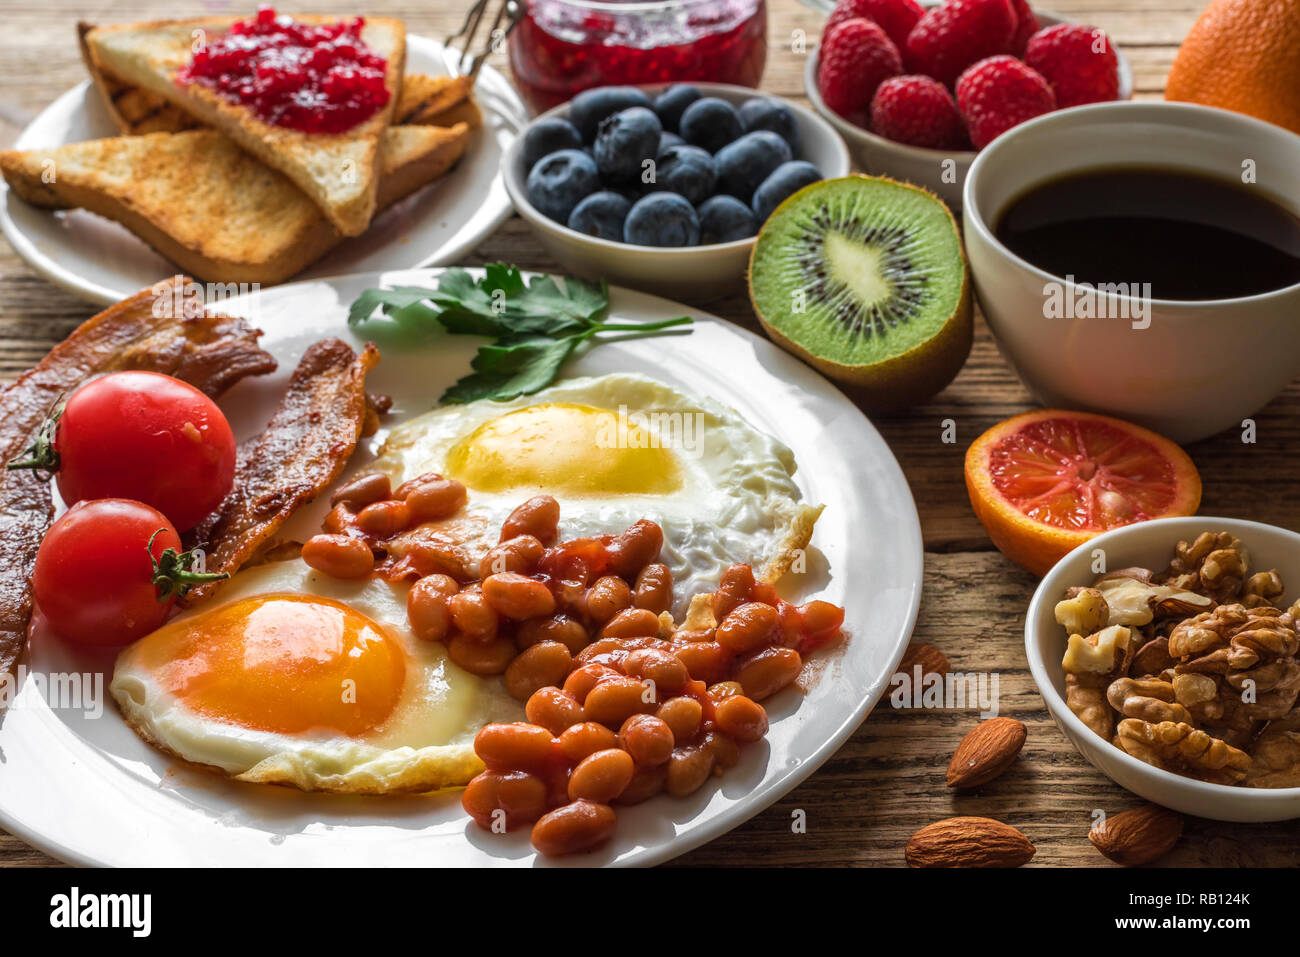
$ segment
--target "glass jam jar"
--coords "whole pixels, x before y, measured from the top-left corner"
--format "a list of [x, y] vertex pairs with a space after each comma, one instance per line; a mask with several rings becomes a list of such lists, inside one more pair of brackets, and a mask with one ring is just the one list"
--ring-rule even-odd
[[522, 0], [526, 10], [507, 42], [515, 84], [534, 113], [544, 111], [589, 88], [606, 85], [631, 85], [685, 81], [718, 82], [758, 87], [766, 60], [766, 0], [655, 0], [651, 2], [621, 2], [617, 0]]

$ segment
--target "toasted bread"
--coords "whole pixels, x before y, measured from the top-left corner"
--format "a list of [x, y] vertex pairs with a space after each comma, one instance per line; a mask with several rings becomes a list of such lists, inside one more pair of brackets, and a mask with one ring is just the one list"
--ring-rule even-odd
[[[276, 283], [294, 275], [344, 239], [309, 198], [284, 175], [262, 164], [218, 131], [205, 129], [176, 133], [156, 133], [83, 142], [55, 148], [0, 153], [0, 171], [13, 190], [28, 203], [47, 208], [83, 208], [118, 221], [182, 269], [202, 279], [217, 282]], [[383, 208], [445, 173], [465, 151], [469, 130], [464, 123], [451, 128], [412, 126], [386, 129], [382, 175], [378, 179], [377, 203]]]
[[[388, 127], [400, 96], [405, 62], [405, 27], [400, 19], [368, 18], [361, 34], [365, 44], [387, 60], [388, 103], [369, 119], [342, 134], [307, 133], [266, 124], [249, 107], [226, 100], [215, 91], [198, 83], [177, 84], [177, 72], [190, 62], [196, 33], [214, 35], [227, 30], [236, 17], [208, 17], [195, 19], [93, 27], [84, 37], [94, 63], [115, 79], [162, 97], [209, 126], [216, 128], [271, 167], [280, 170], [312, 198], [340, 233], [351, 236], [364, 232], [374, 212], [384, 130]], [[297, 16], [297, 20], [309, 23], [335, 22], [337, 17]]]
[[[126, 84], [101, 69], [90, 53], [84, 37], [95, 25], [82, 21], [77, 24], [78, 41], [84, 63], [113, 121], [124, 136], [155, 132], [176, 132], [205, 127], [201, 122], [174, 104], [147, 90]], [[473, 130], [482, 124], [482, 115], [472, 96], [473, 83], [472, 78], [407, 74], [403, 81], [402, 92], [392, 119], [393, 125], [410, 124], [450, 127], [462, 121]]]

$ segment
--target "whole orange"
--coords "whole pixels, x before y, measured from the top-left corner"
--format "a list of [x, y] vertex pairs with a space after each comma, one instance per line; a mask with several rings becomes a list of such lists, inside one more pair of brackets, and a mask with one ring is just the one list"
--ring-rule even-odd
[[1181, 46], [1166, 82], [1166, 100], [1187, 101], [1231, 110], [1257, 117], [1300, 134], [1300, 0], [1214, 0], [1198, 19]]

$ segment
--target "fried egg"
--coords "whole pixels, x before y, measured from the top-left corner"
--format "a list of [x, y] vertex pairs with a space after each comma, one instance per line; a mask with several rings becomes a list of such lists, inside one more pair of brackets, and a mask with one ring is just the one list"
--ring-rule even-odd
[[503, 402], [489, 400], [441, 407], [394, 428], [372, 469], [387, 473], [393, 485], [434, 471], [466, 485], [469, 502], [448, 527], [474, 560], [496, 543], [502, 523], [514, 508], [534, 494], [549, 494], [560, 502], [560, 539], [619, 533], [642, 517], [657, 522], [664, 531], [663, 561], [671, 568], [675, 585], [675, 615], [680, 618], [694, 593], [713, 590], [727, 565], [747, 561], [768, 582], [778, 579], [807, 545], [821, 507], [805, 503], [792, 477], [796, 466], [791, 449], [748, 424], [737, 412], [709, 399], [690, 396], [643, 375], [617, 374], [566, 380], [537, 393]]
[[507, 694], [499, 680], [475, 677], [448, 660], [444, 644], [421, 641], [410, 632], [406, 611], [407, 585], [375, 578], [353, 581], [330, 578], [297, 559], [246, 569], [227, 582], [214, 599], [184, 613], [119, 653], [110, 689], [128, 723], [148, 742], [189, 761], [214, 767], [242, 781], [289, 784], [307, 790], [373, 794], [424, 791], [465, 784], [484, 767], [471, 747], [475, 734], [486, 722], [523, 720], [522, 706]]

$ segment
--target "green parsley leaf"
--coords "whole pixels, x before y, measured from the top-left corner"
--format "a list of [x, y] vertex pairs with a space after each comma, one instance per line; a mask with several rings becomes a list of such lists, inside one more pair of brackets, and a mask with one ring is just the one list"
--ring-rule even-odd
[[481, 336], [494, 341], [481, 347], [472, 364], [473, 372], [448, 389], [440, 401], [460, 403], [489, 398], [504, 400], [536, 392], [553, 382], [563, 364], [584, 342], [600, 343], [602, 334], [613, 333], [612, 340], [689, 332], [690, 317], [647, 323], [605, 322], [609, 301], [607, 285], [567, 276], [562, 283], [545, 274], [526, 281], [518, 267], [496, 262], [485, 267], [483, 279], [476, 280], [464, 269], [454, 268], [442, 273], [435, 288], [400, 287], [389, 290], [365, 290], [351, 306], [348, 323], [355, 326], [377, 322], [376, 310], [387, 320], [383, 324], [413, 336], [438, 326], [450, 333]]

